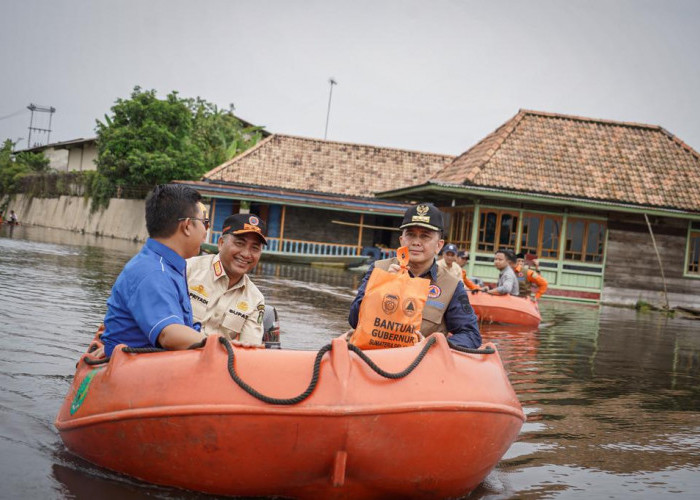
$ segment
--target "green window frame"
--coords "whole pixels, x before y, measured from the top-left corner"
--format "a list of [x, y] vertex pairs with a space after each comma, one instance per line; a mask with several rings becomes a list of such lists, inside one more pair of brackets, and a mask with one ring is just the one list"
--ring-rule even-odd
[[605, 252], [605, 243], [606, 223], [602, 221], [577, 218], [568, 218], [567, 223], [564, 259], [569, 260], [592, 263], [603, 263]]
[[442, 210], [450, 217], [449, 230], [447, 234], [447, 242], [455, 244], [459, 249], [469, 249], [470, 245], [474, 211], [473, 209], [443, 208]]
[[562, 222], [562, 217], [548, 214], [522, 213], [522, 225], [520, 243], [520, 251], [524, 253], [532, 253], [543, 259], [557, 259], [559, 255], [559, 250]]
[[477, 246], [477, 251], [494, 252], [498, 249], [508, 249], [515, 250], [516, 246], [518, 229], [519, 215], [519, 211], [494, 210], [485, 208], [480, 211], [479, 218], [479, 228]]
[[[688, 241], [686, 259], [685, 273], [689, 275], [700, 277], [700, 230], [695, 230], [691, 228], [688, 234]], [[700, 226], [700, 223], [696, 224]]]

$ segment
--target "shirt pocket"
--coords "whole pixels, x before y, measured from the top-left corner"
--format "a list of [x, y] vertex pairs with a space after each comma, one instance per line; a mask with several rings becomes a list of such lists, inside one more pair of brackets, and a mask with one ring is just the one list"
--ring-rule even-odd
[[240, 313], [237, 314], [233, 312], [227, 311], [224, 316], [221, 325], [223, 332], [232, 339], [236, 339], [240, 333], [245, 322], [247, 318]]
[[208, 304], [208, 300], [194, 293], [190, 292], [190, 300], [194, 322], [203, 322], [206, 315], [207, 308]]
[[[422, 322], [423, 321], [421, 333], [424, 335], [440, 330], [441, 325], [443, 317], [443, 310], [439, 309], [434, 306], [430, 306], [426, 305], [423, 310]], [[445, 305], [441, 303], [444, 306]]]

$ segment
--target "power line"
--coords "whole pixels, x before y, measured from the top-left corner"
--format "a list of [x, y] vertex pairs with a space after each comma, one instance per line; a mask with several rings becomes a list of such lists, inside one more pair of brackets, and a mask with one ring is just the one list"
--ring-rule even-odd
[[23, 108], [19, 110], [9, 114], [8, 115], [0, 116], [0, 120], [4, 120], [21, 114], [25, 112], [25, 109]]

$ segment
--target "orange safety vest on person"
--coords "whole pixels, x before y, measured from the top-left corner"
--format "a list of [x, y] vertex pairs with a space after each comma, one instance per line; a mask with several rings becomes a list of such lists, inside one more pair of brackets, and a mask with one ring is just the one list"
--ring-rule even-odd
[[472, 290], [476, 290], [480, 289], [480, 287], [472, 282], [468, 277], [467, 278], [466, 272], [463, 268], [462, 270], [462, 280], [467, 289]]
[[529, 297], [531, 293], [531, 289], [533, 284], [537, 287], [535, 294], [535, 299], [539, 300], [546, 291], [548, 287], [548, 282], [540, 275], [536, 272], [532, 270], [527, 266], [516, 266], [515, 271], [519, 286], [520, 293], [519, 295], [523, 297]]

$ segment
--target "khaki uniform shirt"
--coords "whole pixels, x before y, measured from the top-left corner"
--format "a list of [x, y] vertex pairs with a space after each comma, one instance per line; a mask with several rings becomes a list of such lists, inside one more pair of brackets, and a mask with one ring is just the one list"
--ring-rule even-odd
[[455, 261], [448, 267], [444, 259], [437, 260], [437, 265], [446, 271], [447, 271], [456, 277], [460, 280], [462, 280], [462, 269]]
[[205, 334], [221, 333], [230, 339], [260, 344], [263, 336], [264, 298], [261, 292], [246, 275], [229, 289], [229, 279], [224, 270], [218, 254], [200, 256], [187, 259], [187, 279], [194, 320], [201, 323], [201, 332]]

